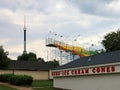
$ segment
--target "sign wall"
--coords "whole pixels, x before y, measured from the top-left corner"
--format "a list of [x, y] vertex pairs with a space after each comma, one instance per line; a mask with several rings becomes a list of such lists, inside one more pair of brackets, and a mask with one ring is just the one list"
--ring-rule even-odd
[[118, 66], [113, 65], [111, 66], [101, 66], [97, 67], [85, 68], [81, 68], [77, 69], [79, 68], [75, 69], [68, 69], [60, 70], [52, 71], [51, 74], [53, 77], [68, 76], [72, 76], [79, 75], [83, 75], [96, 74], [110, 73], [112, 73], [119, 72], [120, 70], [117, 69], [119, 69]]

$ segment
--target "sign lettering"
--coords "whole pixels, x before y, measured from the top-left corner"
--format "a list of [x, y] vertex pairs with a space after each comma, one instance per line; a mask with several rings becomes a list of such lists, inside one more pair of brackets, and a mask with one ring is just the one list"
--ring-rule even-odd
[[86, 68], [75, 69], [63, 70], [56, 71], [52, 71], [51, 74], [53, 77], [64, 76], [68, 76], [81, 75], [95, 74], [109, 73], [112, 73], [116, 71], [116, 70], [115, 66], [102, 66], [100, 67]]

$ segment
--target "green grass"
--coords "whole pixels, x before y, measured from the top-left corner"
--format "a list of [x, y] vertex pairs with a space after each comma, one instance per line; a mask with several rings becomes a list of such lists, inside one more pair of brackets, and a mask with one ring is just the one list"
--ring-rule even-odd
[[31, 86], [34, 90], [55, 90], [53, 87], [53, 81], [51, 80], [37, 80], [33, 81], [33, 82]]
[[49, 88], [45, 87], [46, 88], [32, 88], [35, 90], [57, 90], [53, 88], [51, 88], [53, 87]]
[[53, 81], [51, 80], [34, 80], [31, 86], [34, 87], [53, 87]]
[[17, 89], [13, 88], [2, 85], [0, 85], [0, 90], [19, 90]]
[[[53, 80], [34, 80], [32, 84], [33, 85], [31, 85], [27, 87], [32, 87], [33, 89], [34, 90], [56, 90], [58, 89], [54, 89], [53, 86]], [[19, 90], [17, 89], [16, 89], [2, 85], [0, 85], [0, 90]]]

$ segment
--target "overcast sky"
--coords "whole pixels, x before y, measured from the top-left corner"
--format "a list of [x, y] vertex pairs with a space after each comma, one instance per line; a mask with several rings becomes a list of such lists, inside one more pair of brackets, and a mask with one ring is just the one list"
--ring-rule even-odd
[[45, 46], [45, 40], [47, 37], [50, 30], [52, 34], [57, 34], [58, 36], [62, 35], [63, 40], [66, 41], [73, 43], [74, 39], [76, 39], [80, 46], [81, 45], [86, 48], [87, 45], [90, 45], [91, 42], [97, 46], [94, 46], [99, 48], [101, 47], [99, 42], [101, 41], [106, 33], [117, 30], [120, 26], [120, 0], [0, 0], [0, 45], [3, 45], [4, 49], [9, 52], [9, 57], [13, 59], [16, 59], [18, 55], [22, 54], [23, 52], [23, 31], [24, 15], [26, 16], [27, 30], [27, 52], [32, 52], [36, 53], [38, 57], [47, 58], [47, 49]]

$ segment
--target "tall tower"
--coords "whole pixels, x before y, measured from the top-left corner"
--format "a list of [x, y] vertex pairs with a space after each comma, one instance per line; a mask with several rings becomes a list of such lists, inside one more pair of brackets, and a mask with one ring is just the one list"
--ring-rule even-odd
[[26, 17], [24, 15], [24, 29], [23, 27], [24, 33], [24, 49], [23, 54], [27, 54], [26, 47]]

